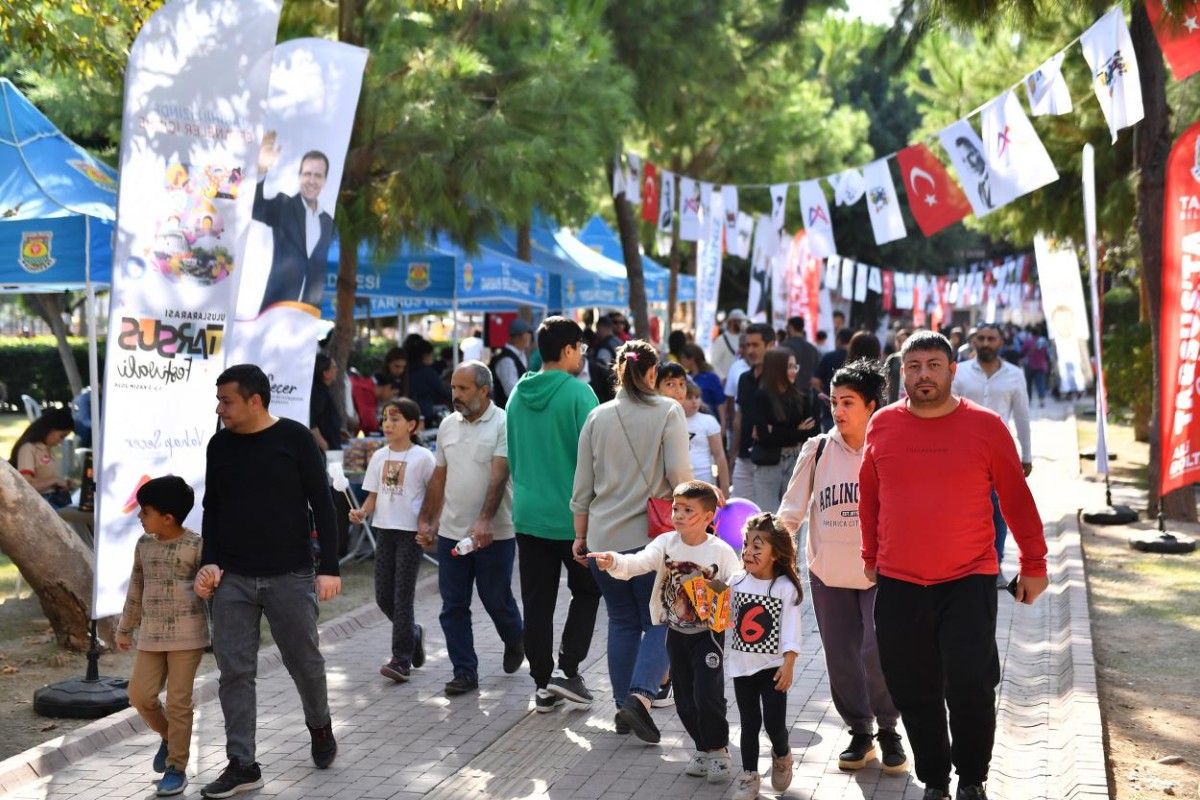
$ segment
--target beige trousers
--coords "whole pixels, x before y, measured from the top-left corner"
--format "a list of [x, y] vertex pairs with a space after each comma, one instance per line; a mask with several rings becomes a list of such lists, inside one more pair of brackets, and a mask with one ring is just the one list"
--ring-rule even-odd
[[[203, 654], [203, 648], [171, 651], [154, 651], [138, 650], [129, 683], [128, 690], [130, 703], [149, 726], [168, 743], [168, 764], [183, 772], [189, 760], [193, 715], [193, 686], [196, 673]], [[165, 709], [158, 696], [165, 685], [167, 691]]]

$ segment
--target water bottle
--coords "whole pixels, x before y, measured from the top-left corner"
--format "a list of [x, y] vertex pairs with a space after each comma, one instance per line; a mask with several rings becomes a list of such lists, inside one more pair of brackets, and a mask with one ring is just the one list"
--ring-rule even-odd
[[470, 553], [476, 548], [472, 537], [468, 536], [458, 542], [452, 550], [452, 556], [456, 557], [466, 555]]

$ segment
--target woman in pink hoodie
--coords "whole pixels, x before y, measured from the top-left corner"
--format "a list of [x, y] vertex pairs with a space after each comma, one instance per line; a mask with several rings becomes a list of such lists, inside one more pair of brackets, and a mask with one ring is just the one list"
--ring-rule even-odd
[[804, 443], [778, 513], [785, 526], [794, 532], [808, 521], [807, 554], [812, 600], [823, 645], [834, 706], [851, 731], [851, 742], [838, 758], [839, 769], [859, 770], [877, 756], [874, 742], [878, 741], [883, 772], [894, 774], [906, 772], [909, 764], [896, 727], [899, 717], [884, 680], [875, 637], [873, 615], [876, 587], [864, 577], [858, 516], [859, 476], [867, 425], [872, 414], [883, 405], [884, 377], [877, 361], [862, 358], [839, 369], [831, 381], [831, 407], [836, 429]]

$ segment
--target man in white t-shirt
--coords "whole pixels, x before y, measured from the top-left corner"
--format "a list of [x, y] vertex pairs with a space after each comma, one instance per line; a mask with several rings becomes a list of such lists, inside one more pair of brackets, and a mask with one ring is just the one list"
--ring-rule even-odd
[[733, 309], [727, 314], [724, 330], [711, 341], [709, 360], [715, 371], [722, 379], [727, 379], [731, 366], [738, 357], [738, 340], [747, 319], [745, 312], [739, 309]]
[[[474, 650], [471, 611], [472, 589], [476, 589], [504, 644], [503, 671], [514, 674], [524, 660], [522, 619], [511, 586], [516, 547], [512, 513], [512, 491], [509, 472], [505, 412], [490, 401], [493, 375], [485, 364], [472, 360], [457, 367], [450, 380], [455, 413], [443, 420], [439, 428], [436, 464], [418, 520], [419, 541], [426, 546], [437, 536], [440, 593], [443, 601], [440, 619], [454, 676], [444, 687], [448, 697], [478, 690], [478, 658]], [[453, 551], [463, 539], [471, 539], [472, 551], [461, 555]], [[453, 492], [446, 493], [447, 481], [453, 480]]]

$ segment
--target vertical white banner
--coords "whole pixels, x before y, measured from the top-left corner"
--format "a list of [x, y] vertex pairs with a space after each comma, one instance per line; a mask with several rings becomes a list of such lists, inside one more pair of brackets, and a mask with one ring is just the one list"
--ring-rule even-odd
[[774, 238], [773, 223], [765, 216], [760, 215], [756, 226], [750, 267], [750, 279], [748, 289], [747, 313], [754, 322], [767, 322], [767, 305], [770, 292], [771, 274], [771, 259], [773, 250], [778, 247], [778, 243]]
[[679, 236], [680, 241], [694, 242], [701, 236], [700, 210], [701, 206], [700, 185], [697, 181], [686, 177], [679, 177], [679, 199], [680, 203]]
[[[327, 289], [328, 255], [333, 232], [333, 217], [367, 57], [365, 49], [331, 41], [310, 38], [288, 41], [275, 48], [262, 145], [254, 194], [253, 221], [246, 250], [248, 267], [241, 274], [235, 321], [228, 345], [228, 363], [254, 363], [262, 368], [278, 391], [273, 392], [270, 412], [308, 425], [322, 298]], [[331, 449], [340, 449], [340, 443], [330, 443]]]
[[1061, 389], [1065, 392], [1083, 391], [1086, 384], [1086, 373], [1080, 358], [1081, 344], [1089, 338], [1089, 327], [1077, 255], [1072, 248], [1054, 246], [1039, 233], [1034, 240], [1043, 308], [1050, 340], [1054, 342]]
[[237, 282], [246, 265], [244, 252], [254, 196], [247, 182], [253, 179], [281, 0], [177, 0], [162, 7], [141, 28], [127, 62], [121, 144], [121, 169], [105, 385], [96, 538], [96, 570], [92, 614], [98, 618], [121, 613], [139, 529], [136, 492], [147, 479], [170, 474], [182, 477], [196, 490], [196, 505], [184, 524], [199, 529], [207, 441], [215, 429], [215, 380], [225, 366], [225, 334], [234, 309]]
[[701, 218], [702, 234], [698, 242], [697, 259], [697, 277], [696, 324], [697, 338], [711, 349], [712, 334], [715, 329], [718, 299], [722, 267], [722, 238], [724, 229], [722, 200], [720, 193], [714, 193], [711, 206]]
[[781, 238], [776, 250], [776, 254], [771, 258], [771, 310], [770, 321], [773, 329], [777, 331], [784, 328], [789, 314], [789, 299], [792, 289], [792, 274], [789, 269], [789, 263], [792, 258], [792, 237], [785, 233]]
[[664, 169], [661, 173], [661, 185], [659, 199], [659, 207], [658, 230], [669, 235], [673, 232], [675, 198], [675, 174]]
[[738, 200], [738, 190], [736, 186], [721, 186], [720, 192], [722, 199], [723, 212], [725, 229], [724, 233], [726, 250], [732, 254], [739, 254], [737, 240], [739, 215]]
[[784, 229], [786, 217], [786, 203], [790, 184], [772, 184], [770, 188], [771, 202], [771, 214], [772, 226], [774, 234], [771, 247], [775, 247]]
[[1107, 398], [1102, 355], [1102, 308], [1100, 302], [1097, 257], [1097, 235], [1094, 164], [1094, 147], [1089, 143], [1084, 146], [1082, 156], [1082, 179], [1086, 242], [1092, 313], [1093, 348], [1095, 363], [1095, 378], [1097, 433], [1095, 469], [1100, 475], [1109, 472], [1106, 439]]

